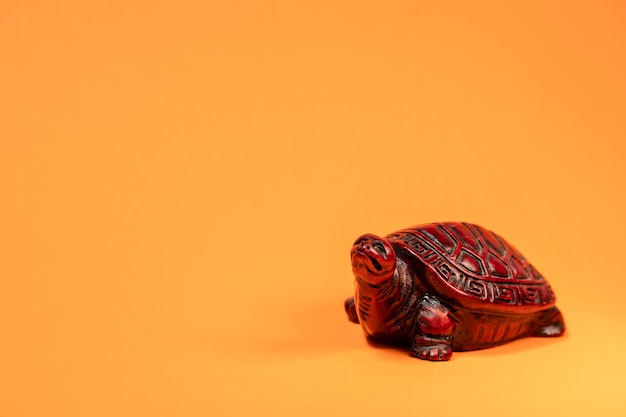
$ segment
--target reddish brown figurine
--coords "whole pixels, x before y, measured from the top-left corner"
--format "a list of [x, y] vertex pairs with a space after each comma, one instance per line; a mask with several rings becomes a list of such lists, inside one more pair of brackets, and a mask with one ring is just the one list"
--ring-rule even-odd
[[524, 257], [520, 252], [496, 234], [477, 225], [449, 222], [420, 225], [402, 230], [382, 238], [369, 234], [363, 235], [354, 243], [351, 253], [352, 267], [355, 277], [355, 296], [346, 300], [345, 307], [351, 321], [360, 324], [367, 335], [379, 342], [410, 347], [411, 356], [433, 361], [450, 360], [453, 350], [459, 351], [483, 349], [528, 336], [555, 337], [564, 334], [565, 327], [561, 313], [555, 305], [555, 295], [546, 280]]

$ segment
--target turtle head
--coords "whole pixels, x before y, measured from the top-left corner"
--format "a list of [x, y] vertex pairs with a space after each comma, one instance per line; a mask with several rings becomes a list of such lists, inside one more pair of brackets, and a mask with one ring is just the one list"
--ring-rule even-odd
[[352, 267], [355, 277], [373, 285], [378, 285], [392, 278], [396, 267], [396, 255], [394, 250], [387, 240], [371, 234], [365, 234], [356, 240], [351, 251], [351, 255]]

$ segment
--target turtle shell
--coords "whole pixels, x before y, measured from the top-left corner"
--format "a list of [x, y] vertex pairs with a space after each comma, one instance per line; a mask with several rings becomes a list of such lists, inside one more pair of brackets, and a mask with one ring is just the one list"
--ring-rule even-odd
[[424, 285], [430, 286], [436, 293], [454, 304], [467, 308], [494, 312], [526, 314], [546, 309], [555, 304], [555, 295], [546, 280], [525, 258], [520, 252], [498, 235], [480, 226], [466, 223], [447, 222], [420, 225], [402, 230], [387, 236], [399, 256], [410, 264], [424, 265]]

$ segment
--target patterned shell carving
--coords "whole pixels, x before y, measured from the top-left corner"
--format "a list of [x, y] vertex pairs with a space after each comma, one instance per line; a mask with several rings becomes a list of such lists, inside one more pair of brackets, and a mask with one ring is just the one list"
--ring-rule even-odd
[[543, 309], [556, 302], [554, 293], [544, 278], [524, 257], [520, 252], [496, 234], [480, 226], [466, 223], [432, 223], [405, 229], [388, 236], [393, 245], [402, 253], [406, 253], [407, 261], [411, 262], [415, 258], [426, 266], [426, 280], [437, 292], [452, 302], [468, 308], [477, 308], [510, 313], [526, 313]]

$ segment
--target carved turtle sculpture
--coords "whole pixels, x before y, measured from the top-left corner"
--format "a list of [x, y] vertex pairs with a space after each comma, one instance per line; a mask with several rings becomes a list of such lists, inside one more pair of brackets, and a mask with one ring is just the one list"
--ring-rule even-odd
[[355, 278], [355, 296], [346, 300], [345, 307], [350, 320], [361, 325], [367, 336], [378, 342], [409, 347], [411, 356], [432, 361], [449, 361], [453, 352], [482, 349], [498, 345], [523, 337], [534, 336], [553, 337], [562, 335], [565, 330], [562, 314], [555, 305], [555, 296], [547, 281], [525, 258], [520, 252], [498, 235], [480, 226], [466, 223], [446, 222], [419, 225], [393, 233], [383, 238], [368, 233], [357, 239], [351, 250], [352, 267]]

